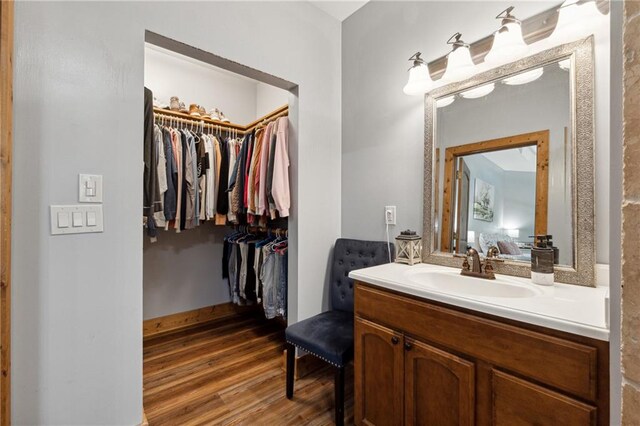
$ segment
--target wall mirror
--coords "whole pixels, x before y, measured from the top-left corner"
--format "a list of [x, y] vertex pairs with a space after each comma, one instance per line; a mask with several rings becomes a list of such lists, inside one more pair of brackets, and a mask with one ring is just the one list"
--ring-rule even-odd
[[483, 256], [491, 246], [497, 246], [504, 261], [496, 267], [498, 273], [522, 276], [530, 276], [530, 252], [534, 235], [552, 235], [558, 255], [555, 271], [556, 282], [595, 286], [593, 79], [593, 42], [591, 38], [559, 46], [475, 76], [467, 80], [438, 88], [426, 96], [424, 211], [424, 262], [459, 267], [460, 260], [453, 257], [454, 253], [464, 253], [472, 246]]

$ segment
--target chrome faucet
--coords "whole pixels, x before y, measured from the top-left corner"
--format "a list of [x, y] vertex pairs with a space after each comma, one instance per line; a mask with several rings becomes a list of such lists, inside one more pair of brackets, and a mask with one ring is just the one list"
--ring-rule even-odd
[[[502, 262], [503, 260], [498, 258], [499, 254], [498, 248], [492, 245], [487, 251], [487, 255], [484, 259], [484, 264], [481, 260], [478, 252], [476, 249], [469, 247], [465, 255], [458, 254], [454, 254], [455, 257], [459, 257], [464, 259], [461, 271], [461, 275], [465, 275], [470, 276], [487, 279], [495, 279], [493, 262]], [[471, 265], [469, 262], [469, 258], [471, 258]]]

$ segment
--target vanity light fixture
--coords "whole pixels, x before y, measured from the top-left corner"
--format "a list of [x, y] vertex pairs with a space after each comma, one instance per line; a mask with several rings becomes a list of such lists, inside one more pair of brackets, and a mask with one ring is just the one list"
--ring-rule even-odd
[[555, 29], [549, 38], [555, 40], [556, 43], [564, 43], [576, 40], [591, 34], [597, 25], [596, 21], [603, 17], [602, 13], [598, 10], [595, 0], [565, 0], [558, 10], [559, 15]]
[[455, 95], [451, 95], [451, 96], [441, 98], [437, 100], [436, 101], [436, 107], [438, 108], [442, 108], [448, 106], [453, 103], [455, 99]]
[[501, 19], [501, 27], [494, 33], [493, 44], [490, 51], [485, 57], [484, 61], [488, 64], [493, 65], [500, 65], [522, 57], [528, 51], [528, 45], [524, 42], [521, 25], [521, 21], [511, 14], [515, 6], [511, 6], [496, 16], [496, 19]]
[[474, 99], [483, 97], [489, 94], [493, 91], [495, 87], [495, 83], [489, 83], [460, 93], [460, 96], [466, 99]]
[[542, 76], [544, 71], [542, 67], [540, 67], [532, 70], [521, 73], [504, 79], [502, 83], [513, 86], [514, 85], [519, 85], [526, 84], [532, 82], [536, 80]]
[[433, 82], [431, 78], [427, 64], [420, 56], [422, 52], [417, 52], [408, 59], [414, 63], [409, 70], [409, 79], [407, 83], [403, 88], [403, 92], [408, 95], [423, 95], [433, 87]]
[[469, 77], [473, 74], [475, 65], [472, 60], [470, 52], [470, 48], [468, 44], [461, 40], [462, 33], [456, 32], [446, 43], [453, 46], [451, 51], [447, 56], [447, 64], [445, 72], [442, 77], [442, 81], [447, 83], [459, 81], [463, 80]]

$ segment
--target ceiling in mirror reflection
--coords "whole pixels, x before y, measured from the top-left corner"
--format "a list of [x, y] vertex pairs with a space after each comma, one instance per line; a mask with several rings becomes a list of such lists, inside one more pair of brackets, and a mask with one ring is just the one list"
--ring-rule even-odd
[[503, 150], [484, 153], [479, 155], [485, 156], [485, 158], [504, 171], [525, 172], [536, 172], [536, 146], [529, 146], [510, 150]]

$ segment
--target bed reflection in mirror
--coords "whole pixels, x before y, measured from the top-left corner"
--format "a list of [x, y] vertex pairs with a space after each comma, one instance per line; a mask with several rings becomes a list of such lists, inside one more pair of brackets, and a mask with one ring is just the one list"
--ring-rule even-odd
[[433, 245], [436, 251], [462, 253], [472, 246], [483, 256], [492, 245], [498, 247], [501, 257], [511, 260], [529, 262], [533, 235], [553, 235], [554, 244], [559, 250], [559, 264], [573, 266], [572, 155], [571, 61], [563, 59], [441, 98], [435, 101], [434, 200], [434, 223]]

